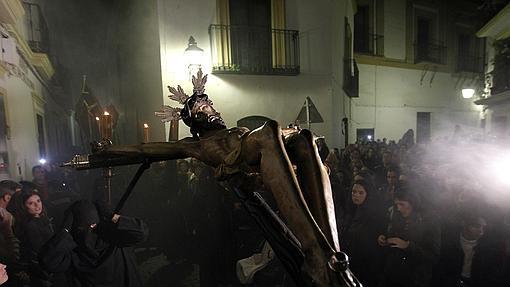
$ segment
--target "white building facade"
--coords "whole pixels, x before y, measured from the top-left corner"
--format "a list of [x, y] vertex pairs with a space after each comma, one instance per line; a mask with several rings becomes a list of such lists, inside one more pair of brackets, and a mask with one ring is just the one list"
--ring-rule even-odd
[[[194, 37], [198, 46], [204, 50], [201, 67], [209, 75], [206, 92], [213, 101], [216, 109], [220, 111], [229, 127], [235, 126], [240, 119], [253, 116], [260, 116], [277, 120], [283, 126], [294, 123], [308, 96], [325, 122], [311, 124], [311, 129], [317, 134], [325, 136], [330, 146], [344, 146], [342, 119], [350, 115], [345, 108], [349, 98], [344, 90], [344, 60], [346, 53], [353, 49], [348, 36], [353, 34], [351, 27], [356, 6], [354, 1], [263, 0], [251, 1], [205, 0], [185, 1], [157, 1], [161, 50], [162, 86], [165, 104], [179, 106], [177, 102], [172, 102], [166, 97], [169, 93], [166, 87], [181, 85], [190, 94], [192, 89], [188, 64], [183, 55], [190, 36]], [[181, 123], [179, 130], [179, 139], [189, 135], [189, 129]]]
[[[4, 179], [27, 180], [32, 180], [31, 167], [38, 164], [40, 159], [55, 156], [59, 153], [58, 145], [53, 145], [48, 142], [48, 132], [60, 133], [63, 137], [66, 131], [59, 130], [68, 123], [61, 121], [60, 116], [65, 118], [65, 114], [59, 114], [58, 124], [51, 124], [48, 120], [48, 110], [59, 106], [50, 95], [49, 84], [54, 72], [53, 67], [49, 59], [46, 47], [41, 45], [46, 43], [41, 28], [44, 25], [40, 7], [17, 0], [0, 1], [0, 37], [2, 52], [0, 56], [0, 178]], [[47, 131], [47, 125], [52, 125], [51, 129]], [[62, 143], [66, 141], [61, 138]], [[58, 136], [55, 140], [59, 140]]]
[[486, 125], [486, 133], [492, 138], [504, 138], [508, 139], [510, 135], [509, 121], [510, 115], [510, 21], [510, 3], [503, 8], [478, 31], [477, 35], [486, 41], [488, 63], [485, 76], [484, 89], [480, 99], [475, 102], [483, 108], [483, 114]]
[[352, 110], [350, 137], [366, 139], [369, 135], [374, 138], [399, 140], [408, 129], [413, 129], [418, 142], [450, 138], [454, 133], [455, 127], [473, 135], [481, 134], [481, 108], [474, 104], [472, 100], [462, 98], [461, 89], [479, 84], [484, 65], [484, 43], [475, 37], [476, 30], [471, 20], [476, 10], [476, 5], [467, 1], [359, 0], [354, 24], [355, 30], [354, 50], [356, 60], [359, 66], [359, 98], [353, 98], [348, 109]]

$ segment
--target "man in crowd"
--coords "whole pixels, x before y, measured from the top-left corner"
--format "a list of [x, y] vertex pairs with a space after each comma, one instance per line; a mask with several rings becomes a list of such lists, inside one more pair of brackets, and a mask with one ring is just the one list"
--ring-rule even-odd
[[37, 186], [37, 190], [38, 190], [41, 196], [41, 199], [45, 200], [48, 198], [49, 194], [49, 188], [48, 181], [46, 175], [46, 171], [43, 166], [39, 165], [37, 165], [32, 167], [32, 174], [33, 178], [32, 182]]
[[382, 153], [382, 164], [374, 168], [375, 177], [375, 181], [376, 187], [379, 187], [385, 183], [388, 170], [392, 164], [392, 155], [391, 151], [387, 150]]
[[435, 286], [449, 287], [450, 286], [478, 287], [487, 286], [506, 286], [501, 283], [503, 273], [503, 257], [504, 251], [501, 243], [498, 238], [486, 233], [487, 225], [485, 218], [476, 211], [471, 209], [462, 213], [460, 222], [444, 231], [445, 233], [442, 241], [440, 261], [438, 266], [437, 275]]
[[399, 182], [400, 174], [400, 169], [396, 166], [388, 166], [386, 174], [386, 184], [385, 184], [379, 188], [379, 197], [383, 208], [390, 208], [394, 203], [394, 196], [395, 192], [399, 189], [400, 185], [400, 180]]

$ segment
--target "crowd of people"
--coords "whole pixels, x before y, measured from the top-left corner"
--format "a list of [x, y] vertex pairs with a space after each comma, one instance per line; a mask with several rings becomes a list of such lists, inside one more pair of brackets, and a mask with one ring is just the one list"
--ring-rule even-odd
[[142, 286], [141, 278], [137, 271], [137, 262], [130, 247], [144, 241], [147, 236], [147, 226], [142, 220], [113, 213], [105, 202], [98, 200], [93, 202], [82, 198], [75, 192], [69, 189], [62, 177], [56, 178], [57, 171], [51, 166], [34, 166], [32, 170], [33, 180], [16, 182], [11, 180], [0, 181], [0, 260], [1, 264], [0, 285], [9, 287], [84, 286]]
[[[0, 181], [0, 284], [17, 287], [38, 286], [294, 286], [253, 222], [242, 208], [242, 202], [215, 179], [214, 170], [193, 159], [157, 163], [143, 176], [123, 212], [135, 217], [113, 214], [105, 202], [104, 178], [98, 173], [87, 173], [85, 177], [49, 166], [34, 166], [33, 180], [17, 182], [9, 180]], [[388, 287], [439, 286], [449, 287], [510, 286], [510, 205], [492, 205], [484, 195], [483, 185], [472, 185], [473, 179], [452, 179], [457, 175], [442, 167], [441, 160], [431, 159], [423, 146], [414, 144], [411, 137], [405, 137], [400, 142], [377, 140], [350, 145], [341, 151], [335, 149], [319, 153], [330, 175], [341, 247], [349, 256], [351, 270], [365, 286]], [[113, 179], [112, 203], [117, 201], [132, 174], [133, 168], [118, 168]], [[151, 255], [143, 252], [134, 253], [133, 246], [164, 253], [168, 263], [149, 272], [144, 264]], [[251, 274], [239, 274], [239, 263], [258, 264], [250, 267]], [[265, 257], [257, 262], [252, 259], [265, 253]], [[490, 186], [486, 185], [486, 193], [491, 193]], [[138, 274], [138, 268], [149, 274]], [[265, 194], [267, 200], [271, 206], [269, 195]]]
[[[429, 151], [433, 146], [416, 145], [411, 141], [389, 142], [378, 140], [349, 146], [342, 152], [329, 153], [326, 163], [330, 170], [330, 176], [334, 193], [338, 228], [341, 242], [341, 249], [349, 255], [351, 269], [365, 286], [385, 286], [389, 287], [410, 286], [462, 286], [466, 287], [491, 286], [510, 286], [510, 204], [493, 205], [487, 197], [491, 192], [490, 178], [472, 178], [480, 175], [475, 172], [468, 178], [458, 178], [453, 165], [449, 169], [442, 166], [450, 164], [454, 158], [447, 155], [455, 153], [455, 143], [442, 144], [447, 153], [438, 156], [439, 151], [435, 150], [436, 156], [444, 159], [431, 159]], [[475, 155], [464, 154], [465, 159]]]

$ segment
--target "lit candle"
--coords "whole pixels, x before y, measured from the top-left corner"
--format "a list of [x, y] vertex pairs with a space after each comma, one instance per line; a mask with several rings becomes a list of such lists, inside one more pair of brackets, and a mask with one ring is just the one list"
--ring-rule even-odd
[[103, 117], [103, 122], [102, 127], [103, 131], [102, 135], [103, 139], [107, 139], [111, 140], [112, 134], [112, 118], [110, 114], [106, 111], [105, 110]]
[[170, 120], [169, 137], [169, 142], [174, 142], [178, 141], [178, 136], [179, 124], [178, 120], [172, 120], [171, 122]]
[[145, 143], [149, 142], [149, 125], [146, 123], [144, 123], [143, 126], [143, 142]]
[[95, 118], [97, 125], [99, 133], [99, 136], [102, 137], [102, 126], [100, 118], [97, 115]]

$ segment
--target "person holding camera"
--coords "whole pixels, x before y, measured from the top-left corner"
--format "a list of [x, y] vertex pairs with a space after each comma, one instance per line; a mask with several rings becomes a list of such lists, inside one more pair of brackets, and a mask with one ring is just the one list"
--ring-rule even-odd
[[387, 227], [387, 233], [379, 235], [377, 239], [378, 244], [383, 248], [383, 260], [381, 286], [402, 287], [421, 287], [429, 286], [432, 275], [434, 265], [438, 261], [440, 249], [441, 234], [439, 226], [432, 217], [427, 216], [420, 211], [420, 201], [418, 196], [414, 192], [402, 187], [394, 193], [394, 207], [398, 212], [393, 212]]

